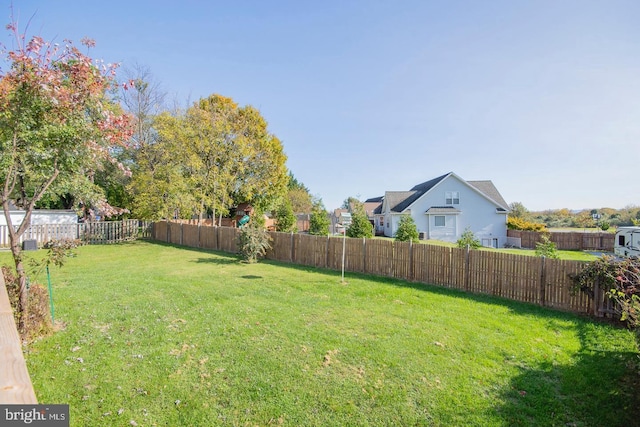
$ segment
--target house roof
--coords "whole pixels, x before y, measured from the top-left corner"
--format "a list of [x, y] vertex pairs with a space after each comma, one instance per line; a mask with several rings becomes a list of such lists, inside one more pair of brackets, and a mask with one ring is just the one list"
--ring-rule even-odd
[[467, 183], [471, 185], [483, 193], [501, 206], [504, 210], [508, 210], [508, 203], [504, 199], [495, 186], [492, 181], [488, 180], [483, 180], [481, 181], [467, 181]]
[[412, 194], [394, 204], [389, 204], [392, 206], [391, 211], [402, 212], [417, 200], [424, 194], [430, 190], [440, 182], [450, 175], [452, 172], [449, 173], [422, 183], [415, 186], [411, 189]]
[[[497, 205], [497, 210], [504, 212], [508, 212], [508, 205], [491, 180], [466, 181], [461, 178], [452, 172], [448, 173], [416, 185], [409, 191], [387, 191], [383, 199], [387, 204], [389, 212], [402, 212], [411, 206], [417, 200], [446, 178], [453, 175], [461, 181], [467, 184]], [[383, 213], [381, 207], [378, 213]], [[443, 208], [445, 207], [431, 207], [433, 208]], [[446, 212], [452, 212], [450, 209]]]
[[333, 215], [335, 218], [339, 218], [342, 213], [345, 213], [350, 212], [346, 209], [338, 208], [339, 209], [334, 209], [333, 214]]
[[381, 209], [382, 201], [372, 201], [374, 202], [369, 201], [365, 201], [363, 204], [363, 209], [364, 207], [365, 212], [368, 216], [372, 216], [374, 214], [376, 210]]
[[[385, 194], [385, 201], [390, 211], [395, 212], [400, 212], [402, 211], [422, 194], [416, 191], [387, 191]], [[410, 200], [410, 204], [406, 202]], [[417, 193], [419, 196], [415, 197]]]
[[429, 214], [448, 214], [461, 213], [462, 211], [452, 206], [432, 206], [424, 213]]

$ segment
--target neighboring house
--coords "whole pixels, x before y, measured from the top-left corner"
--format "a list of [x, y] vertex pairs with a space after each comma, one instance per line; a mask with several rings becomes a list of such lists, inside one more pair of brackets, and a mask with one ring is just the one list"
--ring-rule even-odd
[[386, 191], [381, 206], [374, 214], [377, 229], [380, 221], [384, 221], [383, 234], [391, 238], [395, 235], [401, 218], [405, 215], [411, 215], [415, 222], [421, 239], [432, 239], [453, 242], [457, 241], [468, 227], [484, 246], [501, 247], [506, 243], [508, 205], [491, 181], [465, 181], [455, 173], [451, 172], [415, 186], [410, 191]]
[[381, 215], [382, 203], [385, 196], [381, 196], [373, 198], [367, 199], [363, 204], [367, 216], [374, 227], [375, 235], [383, 235], [384, 231], [384, 217], [385, 216]]
[[330, 217], [331, 221], [329, 233], [332, 234], [341, 234], [344, 232], [344, 228], [341, 224], [342, 219], [345, 214], [349, 213], [349, 210], [340, 208], [341, 209], [335, 209], [332, 213]]

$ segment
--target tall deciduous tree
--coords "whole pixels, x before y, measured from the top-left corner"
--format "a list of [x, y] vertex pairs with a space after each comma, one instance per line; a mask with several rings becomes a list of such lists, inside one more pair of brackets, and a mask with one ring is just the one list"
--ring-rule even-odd
[[292, 172], [289, 172], [289, 182], [287, 188], [287, 197], [289, 198], [294, 213], [299, 214], [308, 214], [312, 212], [313, 204], [313, 199], [307, 187], [295, 178]]
[[[81, 181], [106, 160], [116, 162], [111, 155], [113, 147], [124, 143], [130, 136], [129, 120], [108, 97], [114, 87], [115, 68], [94, 62], [68, 41], [63, 46], [51, 45], [38, 36], [28, 40], [24, 34], [19, 33], [16, 22], [6, 27], [13, 33], [15, 46], [12, 50], [4, 49], [7, 69], [0, 71], [0, 171], [1, 201], [8, 227], [11, 250], [19, 279], [20, 295], [19, 301], [20, 329], [24, 331], [27, 308], [27, 280], [20, 247], [20, 238], [30, 225], [32, 212], [36, 204], [51, 188], [54, 183]], [[26, 210], [22, 223], [14, 225], [9, 213], [11, 200]], [[83, 44], [91, 48], [95, 43], [85, 38]]]
[[[197, 102], [183, 114], [173, 116], [166, 113], [159, 116], [154, 124], [158, 134], [158, 154], [165, 153], [166, 166], [171, 172], [159, 181], [166, 184], [163, 194], [173, 200], [187, 200], [190, 195], [193, 199], [188, 213], [202, 216], [208, 212], [225, 213], [230, 207], [248, 201], [260, 213], [274, 206], [284, 196], [288, 177], [285, 165], [286, 158], [280, 141], [267, 131], [267, 123], [252, 106], [239, 107], [232, 99], [218, 95], [213, 95]], [[150, 184], [159, 179], [154, 169], [155, 162], [150, 162], [148, 166], [139, 168], [142, 176], [134, 178], [133, 190], [137, 192], [137, 206], [143, 200], [154, 199], [149, 192], [158, 193]], [[179, 191], [188, 191], [180, 195]]]

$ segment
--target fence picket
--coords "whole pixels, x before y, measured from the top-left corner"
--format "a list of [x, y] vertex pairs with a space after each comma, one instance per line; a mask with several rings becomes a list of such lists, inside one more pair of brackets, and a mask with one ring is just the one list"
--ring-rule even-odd
[[[602, 315], [604, 298], [595, 303], [585, 294], [572, 292], [570, 275], [578, 273], [585, 266], [586, 262], [550, 259], [487, 251], [469, 251], [465, 249], [423, 244], [413, 244], [380, 239], [356, 239], [345, 238], [345, 271], [358, 272], [381, 276], [392, 277], [472, 292], [489, 294], [513, 300], [547, 306], [552, 308], [584, 314]], [[270, 232], [273, 242], [266, 258], [311, 266], [336, 270], [341, 270], [343, 238], [297, 234]], [[202, 247], [231, 252], [237, 252], [236, 239], [237, 229], [230, 227], [204, 227], [200, 232]], [[175, 234], [189, 232], [187, 224], [182, 228], [163, 222], [156, 222], [153, 227], [153, 238], [162, 241], [178, 241], [183, 237]], [[522, 236], [523, 245], [530, 237]]]

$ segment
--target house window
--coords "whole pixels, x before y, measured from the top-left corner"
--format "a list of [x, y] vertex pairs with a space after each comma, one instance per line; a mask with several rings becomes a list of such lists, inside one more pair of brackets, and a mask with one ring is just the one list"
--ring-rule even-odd
[[445, 204], [449, 205], [458, 204], [460, 203], [459, 198], [459, 192], [457, 191], [449, 191], [445, 193], [445, 200], [446, 198]]
[[446, 222], [445, 221], [445, 216], [434, 216], [434, 225], [437, 227], [444, 227]]

